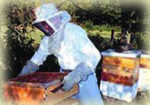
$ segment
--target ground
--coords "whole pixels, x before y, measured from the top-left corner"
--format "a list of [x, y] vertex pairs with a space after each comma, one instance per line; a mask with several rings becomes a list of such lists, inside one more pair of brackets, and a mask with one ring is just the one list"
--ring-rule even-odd
[[104, 98], [104, 105], [149, 105], [150, 104], [149, 99], [150, 101], [150, 92], [146, 91], [142, 92], [138, 92], [137, 96], [134, 98], [136, 99], [134, 99], [130, 102], [121, 101], [116, 99], [105, 97]]

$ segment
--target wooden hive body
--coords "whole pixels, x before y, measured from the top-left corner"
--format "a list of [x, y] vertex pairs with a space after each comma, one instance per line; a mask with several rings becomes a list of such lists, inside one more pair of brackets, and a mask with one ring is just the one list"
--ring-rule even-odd
[[[112, 50], [108, 50], [103, 52], [102, 53], [103, 58], [102, 63], [102, 67], [101, 82], [100, 89], [104, 95], [120, 99], [127, 101], [131, 101], [134, 96], [135, 98], [137, 87], [137, 86], [139, 75], [140, 51], [127, 51], [120, 53], [116, 52]], [[118, 91], [117, 91], [118, 89], [117, 88], [121, 89]], [[125, 94], [128, 93], [128, 96]]]
[[149, 55], [147, 54], [142, 54], [140, 60], [140, 65], [139, 80], [139, 90], [142, 91], [146, 90], [150, 91], [150, 53]]
[[140, 61], [140, 68], [150, 69], [150, 54], [141, 54]]
[[103, 57], [102, 70], [103, 70], [102, 75], [102, 80], [111, 82], [121, 84], [127, 85], [131, 86], [132, 85], [136, 82], [137, 82], [138, 78], [139, 60], [138, 58], [134, 58], [118, 57], [111, 57], [105, 56]]
[[71, 96], [76, 93], [77, 93], [78, 89], [77, 90], [77, 85], [71, 90], [67, 92], [65, 92], [61, 90], [55, 93], [52, 92], [52, 90], [61, 85], [61, 81], [66, 74], [67, 73], [58, 73], [42, 72], [38, 72], [36, 73], [35, 73], [27, 75], [14, 78], [4, 83], [3, 90], [4, 88], [4, 99], [5, 97], [6, 101], [10, 101], [21, 104], [30, 105], [38, 105], [42, 104], [47, 103], [51, 105], [53, 105]]

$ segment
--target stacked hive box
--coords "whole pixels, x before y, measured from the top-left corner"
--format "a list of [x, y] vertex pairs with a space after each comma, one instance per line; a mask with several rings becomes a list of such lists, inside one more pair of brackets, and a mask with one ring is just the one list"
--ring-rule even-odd
[[103, 58], [102, 63], [102, 74], [101, 78], [100, 89], [103, 95], [104, 95], [115, 98], [123, 100], [130, 102], [136, 95], [137, 91], [138, 80], [139, 70], [139, 63], [140, 51], [126, 51], [119, 53], [112, 50], [108, 50], [103, 52], [102, 53]]
[[140, 73], [139, 78], [139, 90], [144, 91], [142, 90], [146, 90], [150, 91], [150, 55], [146, 54], [141, 54], [140, 63], [140, 71], [139, 75]]
[[45, 104], [53, 105], [60, 102], [65, 99], [69, 97], [70, 97], [76, 93], [77, 93], [77, 85], [74, 86], [73, 89], [67, 92], [62, 91], [61, 89], [58, 91], [51, 91], [57, 89], [57, 87], [61, 86], [61, 79], [67, 74], [65, 73], [58, 73], [42, 72], [38, 72], [36, 73], [35, 73], [18, 77], [10, 80], [4, 83], [3, 90], [4, 88], [4, 97], [6, 100], [7, 101], [19, 104], [20, 105], [47, 105]]

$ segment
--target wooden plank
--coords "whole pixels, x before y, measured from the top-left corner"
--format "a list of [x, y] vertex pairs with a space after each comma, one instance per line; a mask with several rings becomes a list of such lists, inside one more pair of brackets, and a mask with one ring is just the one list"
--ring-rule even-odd
[[47, 94], [46, 103], [49, 103], [50, 105], [54, 105], [72, 96], [78, 92], [78, 85], [76, 84], [71, 90], [66, 92], [62, 90], [57, 91], [59, 92], [53, 93], [50, 91], [61, 84], [60, 83], [56, 85], [53, 87], [54, 88], [49, 89]]

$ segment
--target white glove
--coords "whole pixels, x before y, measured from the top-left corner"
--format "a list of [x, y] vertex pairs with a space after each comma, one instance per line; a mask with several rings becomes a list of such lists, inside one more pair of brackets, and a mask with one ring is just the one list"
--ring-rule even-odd
[[27, 74], [29, 74], [34, 72], [38, 70], [39, 68], [39, 66], [34, 63], [30, 61], [27, 62], [27, 63], [23, 68], [20, 74], [18, 75], [21, 76]]
[[79, 81], [83, 81], [87, 79], [89, 77], [87, 76], [93, 73], [91, 69], [84, 63], [80, 63], [75, 69], [75, 70], [71, 72], [66, 76], [65, 75], [63, 82], [62, 80], [63, 87], [61, 88], [65, 91], [69, 91], [71, 88], [72, 90], [72, 88], [75, 84], [81, 82]]

